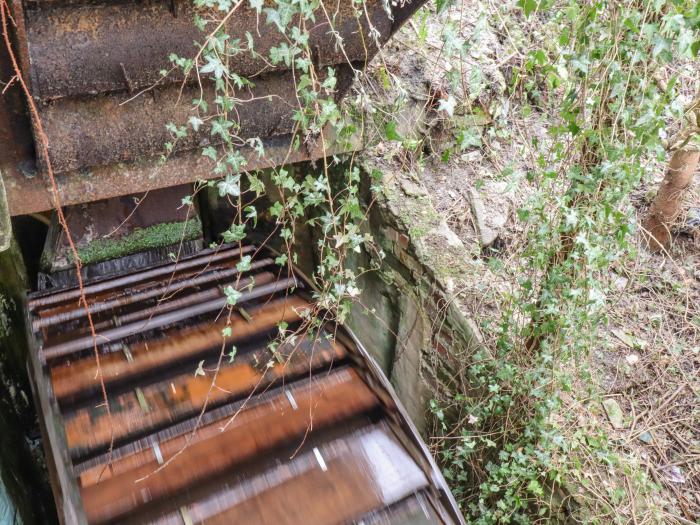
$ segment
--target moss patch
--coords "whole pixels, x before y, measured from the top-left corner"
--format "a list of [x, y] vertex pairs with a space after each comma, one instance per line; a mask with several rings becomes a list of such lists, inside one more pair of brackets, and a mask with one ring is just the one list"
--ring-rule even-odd
[[140, 228], [119, 239], [98, 239], [83, 247], [78, 248], [78, 256], [83, 264], [90, 264], [132, 254], [143, 250], [162, 247], [179, 243], [182, 240], [192, 240], [202, 236], [202, 227], [199, 217], [195, 217], [185, 223], [181, 222], [165, 223], [150, 226], [146, 228]]

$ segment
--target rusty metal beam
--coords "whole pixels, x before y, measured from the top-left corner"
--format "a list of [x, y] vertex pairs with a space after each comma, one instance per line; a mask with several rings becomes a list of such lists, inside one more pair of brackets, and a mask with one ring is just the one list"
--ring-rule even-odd
[[[114, 343], [126, 337], [137, 334], [146, 329], [153, 330], [197, 316], [219, 311], [225, 307], [227, 303], [226, 297], [220, 297], [178, 310], [151, 317], [145, 322], [137, 321], [100, 332], [97, 344], [101, 344], [101, 341]], [[40, 356], [43, 362], [53, 359], [67, 356], [91, 348], [95, 345], [95, 339], [90, 335], [42, 349]], [[262, 274], [260, 279], [269, 282], [245, 292], [241, 296], [240, 301], [258, 298], [295, 287], [299, 284], [294, 277], [272, 282], [272, 274]], [[243, 290], [253, 282], [250, 278], [241, 282], [237, 288]]]
[[[232, 364], [224, 362], [216, 377], [216, 388], [211, 389], [212, 377], [196, 376], [190, 371], [160, 383], [145, 385], [136, 390], [115, 396], [110, 399], [111, 417], [108, 416], [103, 406], [84, 408], [65, 416], [67, 443], [71, 456], [75, 459], [97, 452], [106, 452], [113, 437], [115, 444], [122, 444], [126, 438], [133, 439], [199, 412], [206, 402], [208, 407], [214, 407], [226, 402], [244, 398], [252, 393], [264, 392], [270, 385], [310, 375], [319, 370], [329, 368], [332, 363], [342, 361], [347, 355], [346, 349], [339, 344], [321, 338], [314, 340], [307, 336], [300, 340], [291, 348], [288, 361], [267, 366], [256, 364], [256, 358], [261, 360], [261, 353], [270, 357], [270, 353], [265, 346], [254, 354], [239, 357]], [[217, 361], [209, 364], [215, 366]]]
[[[158, 83], [167, 85], [184, 81], [182, 74], [171, 74], [163, 79], [159, 71], [173, 68], [167, 56], [173, 53], [181, 57], [194, 57], [198, 50], [197, 42], [204, 42], [206, 34], [194, 26], [193, 19], [195, 11], [191, 1], [179, 2], [176, 10], [170, 0], [143, 0], [139, 2], [71, 3], [50, 1], [35, 2], [25, 10], [34, 98], [45, 100], [118, 91], [134, 92]], [[376, 30], [388, 37], [391, 21], [379, 0], [367, 0], [365, 7], [367, 13], [356, 17], [354, 4], [341, 0], [333, 0], [325, 4], [326, 11], [332, 19], [328, 20], [321, 8], [316, 11], [315, 22], [309, 29], [309, 40], [318, 67], [367, 60], [376, 52], [376, 45], [370, 35], [369, 19]], [[274, 66], [262, 57], [269, 57], [270, 49], [287, 40], [272, 25], [268, 24], [245, 2], [225, 28], [231, 39], [237, 39], [246, 46], [246, 31], [254, 35], [256, 56], [247, 51], [237, 54], [232, 63], [232, 70], [245, 77], [257, 77], [262, 73], [279, 72], [288, 68], [283, 64]], [[293, 19], [289, 27], [298, 26], [298, 19]], [[342, 49], [336, 42], [343, 41]], [[338, 39], [331, 34], [336, 30]]]
[[[353, 522], [355, 518], [373, 510], [395, 503], [428, 485], [428, 481], [386, 426], [381, 423], [313, 448], [271, 467], [267, 470], [247, 479], [227, 481], [219, 492], [187, 506], [185, 510], [192, 523], [227, 525], [234, 523], [254, 523], [258, 525], [295, 525], [299, 524], [328, 525]], [[165, 525], [182, 523], [181, 512], [164, 515], [151, 523]]]
[[[3, 172], [9, 210], [12, 216], [46, 211], [58, 204], [67, 205], [109, 198], [140, 190], [156, 189], [215, 177], [212, 161], [199, 155], [198, 149], [213, 138], [199, 134], [177, 141], [175, 151], [163, 164], [159, 158], [170, 138], [165, 123], [185, 124], [191, 99], [199, 94], [199, 86], [185, 86], [181, 94], [182, 78], [174, 74], [161, 79], [161, 70], [169, 68], [168, 53], [192, 57], [203, 37], [192, 22], [192, 3], [179, 0], [145, 0], [138, 2], [75, 0], [12, 0], [16, 51], [25, 79], [39, 105], [39, 112], [49, 140], [49, 155], [57, 180], [59, 198], [54, 200], [44, 173], [47, 159], [35, 159], [21, 92], [13, 85], [0, 100], [0, 139], [9, 145], [0, 152], [0, 168]], [[243, 51], [234, 58], [231, 69], [254, 80], [255, 87], [239, 92], [240, 98], [255, 97], [256, 103], [244, 103], [239, 110], [241, 138], [261, 137], [268, 153], [261, 159], [247, 145], [241, 148], [251, 170], [314, 159], [359, 147], [359, 140], [322, 149], [319, 141], [292, 152], [293, 115], [296, 101], [293, 73], [260, 58], [281, 41], [283, 35], [259, 19], [257, 13], [245, 2], [226, 28], [228, 34], [245, 42], [246, 31], [255, 35], [257, 56]], [[393, 18], [387, 14], [382, 0], [368, 0], [359, 14], [353, 1], [333, 0], [318, 11], [309, 31], [314, 62], [322, 71], [326, 65], [338, 68], [337, 98], [344, 96], [353, 80], [353, 68], [362, 68], [405, 19], [422, 4], [423, 0], [402, 3], [391, 7]], [[0, 80], [9, 81], [13, 75], [4, 49], [0, 51]], [[370, 26], [378, 32], [377, 40], [371, 35]], [[210, 95], [210, 88], [204, 87], [205, 96]]]
[[[228, 322], [224, 320], [185, 328], [171, 329], [163, 333], [163, 338], [155, 341], [135, 343], [129, 346], [130, 360], [120, 353], [114, 352], [101, 356], [99, 372], [93, 356], [59, 364], [51, 369], [50, 374], [55, 396], [62, 405], [80, 394], [89, 395], [97, 391], [102, 381], [109, 387], [118, 382], [133, 381], [160, 368], [165, 368], [175, 363], [195, 359], [213, 348], [220, 348], [224, 340], [222, 333]], [[227, 341], [231, 344], [239, 344], [257, 334], [271, 330], [280, 322], [294, 323], [300, 319], [300, 312], [311, 307], [309, 303], [295, 296], [271, 302], [250, 312], [254, 317], [251, 322], [240, 319], [232, 319], [230, 326], [233, 336]]]
[[[110, 3], [94, 6], [45, 7], [26, 10], [27, 38], [30, 56], [29, 69], [24, 75], [32, 78], [34, 99], [46, 102], [39, 107], [39, 116], [49, 142], [49, 159], [39, 158], [40, 168], [50, 161], [54, 172], [60, 173], [161, 155], [171, 138], [165, 124], [185, 125], [191, 112], [190, 101], [202, 97], [213, 107], [214, 91], [210, 84], [183, 86], [176, 78], [134, 97], [137, 90], [154, 85], [167, 65], [169, 52], [187, 57], [196, 55], [198, 45], [193, 43], [201, 34], [192, 22], [193, 13], [187, 7], [183, 17], [173, 15], [171, 3], [164, 0], [148, 0], [138, 3]], [[255, 137], [268, 138], [293, 132], [297, 104], [295, 74], [287, 69], [268, 68], [266, 58], [271, 48], [282, 41], [282, 35], [267, 26], [256, 49], [258, 56], [240, 52], [232, 62], [234, 71], [253, 77], [254, 85], [235, 94], [243, 103], [235, 109], [239, 127], [235, 134], [244, 140]], [[350, 2], [336, 0], [334, 5], [316, 11], [317, 20], [310, 29], [311, 46], [317, 66], [332, 65], [338, 69], [337, 96], [344, 94], [352, 80], [352, 64], [365, 64], [377, 50], [370, 33], [370, 25], [387, 38], [391, 27], [390, 19], [378, 0], [371, 0], [361, 13]], [[244, 43], [247, 34], [259, 25], [259, 15], [247, 4], [231, 20], [230, 35]], [[214, 139], [203, 131], [175, 141], [176, 152], [196, 149]], [[189, 83], [200, 78], [190, 74]]]
[[[134, 188], [145, 191], [219, 177], [213, 172], [214, 162], [197, 152], [186, 152], [168, 158], [163, 164], [156, 158], [139, 159], [131, 163], [96, 167], [89, 170], [61, 174], [56, 177], [61, 202], [64, 206], [109, 198], [132, 192]], [[24, 166], [33, 166], [32, 158], [14, 156], [11, 163], [0, 166], [3, 171], [9, 208], [12, 216], [36, 213], [54, 208], [51, 193], [44, 175], [34, 169], [26, 170]], [[326, 132], [324, 142], [319, 139], [298, 150], [291, 148], [292, 137], [288, 135], [263, 140], [266, 152], [262, 158], [250, 147], [241, 148], [241, 153], [247, 160], [246, 170], [250, 171], [322, 158], [326, 156], [359, 149], [361, 144], [358, 136], [354, 137], [349, 145], [335, 143], [332, 132]], [[322, 149], [322, 142], [332, 145], [326, 149]]]
[[[165, 296], [175, 292], [213, 282], [231, 278], [239, 274], [239, 269], [235, 268], [218, 270], [196, 277], [173, 282], [168, 282], [147, 290], [101, 302], [90, 303], [87, 310], [83, 306], [77, 305], [72, 310], [35, 320], [32, 325], [34, 330], [86, 317], [88, 311], [92, 314], [108, 311], [121, 307]], [[254, 270], [272, 264], [273, 259], [266, 258], [251, 264], [250, 269]]]
[[[166, 276], [178, 274], [185, 270], [199, 267], [205, 264], [209, 265], [223, 261], [237, 261], [239, 257], [257, 250], [253, 244], [240, 247], [228, 245], [217, 248], [203, 250], [196, 255], [167, 265], [158, 266], [154, 268], [132, 272], [122, 276], [98, 282], [85, 286], [82, 292], [87, 298], [98, 294], [115, 290], [125, 286], [133, 288], [135, 284], [145, 282]], [[40, 315], [43, 308], [71, 301], [77, 302], [81, 295], [79, 287], [75, 287], [57, 292], [51, 291], [44, 293], [34, 294], [29, 298], [28, 307], [35, 310]]]
[[[44, 129], [49, 140], [49, 154], [54, 172], [59, 173], [165, 155], [165, 143], [174, 142], [176, 152], [200, 149], [202, 145], [220, 142], [217, 137], [211, 137], [208, 129], [202, 128], [199, 133], [191, 133], [187, 137], [174, 141], [165, 126], [170, 123], [181, 126], [186, 124], [191, 112], [190, 101], [200, 96], [199, 87], [188, 87], [181, 91], [174, 86], [163, 90], [155, 89], [129, 101], [130, 95], [126, 93], [82, 99], [66, 99], [45, 104], [39, 110]], [[241, 100], [252, 100], [237, 107], [237, 120], [240, 127], [236, 134], [242, 139], [257, 137], [272, 137], [291, 133], [294, 128], [293, 114], [297, 108], [294, 92], [294, 81], [291, 71], [260, 78], [250, 93], [241, 93]], [[203, 97], [213, 106], [214, 92], [207, 88]]]

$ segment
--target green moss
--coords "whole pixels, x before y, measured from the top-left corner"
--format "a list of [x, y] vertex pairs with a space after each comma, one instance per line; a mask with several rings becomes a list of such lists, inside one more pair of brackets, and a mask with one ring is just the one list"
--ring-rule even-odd
[[202, 226], [198, 216], [185, 223], [179, 222], [157, 224], [143, 229], [139, 228], [124, 237], [117, 239], [99, 239], [83, 247], [78, 248], [78, 256], [83, 264], [89, 264], [124, 256], [148, 249], [162, 247], [179, 243], [181, 239], [186, 241], [198, 238], [202, 235]]
[[0, 291], [0, 338], [9, 337], [11, 332], [11, 315], [14, 308], [14, 304], [12, 300], [6, 298]]

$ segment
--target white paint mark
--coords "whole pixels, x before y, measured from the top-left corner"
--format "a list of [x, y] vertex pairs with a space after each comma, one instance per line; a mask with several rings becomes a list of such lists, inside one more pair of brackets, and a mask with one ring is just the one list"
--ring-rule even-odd
[[285, 393], [291, 406], [295, 411], [298, 410], [298, 406], [295, 399], [292, 394], [290, 390], [285, 390]]
[[159, 465], [163, 465], [164, 461], [161, 450], [158, 443], [153, 441], [152, 446], [154, 454], [154, 455]]
[[322, 471], [326, 472], [328, 469], [326, 464], [318, 448], [314, 446], [313, 451], [315, 456], [320, 467], [321, 467]]

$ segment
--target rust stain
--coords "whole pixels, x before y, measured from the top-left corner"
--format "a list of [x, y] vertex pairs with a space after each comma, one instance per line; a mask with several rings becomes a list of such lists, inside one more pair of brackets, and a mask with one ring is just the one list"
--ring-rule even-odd
[[[175, 10], [170, 0], [145, 0], [141, 2], [97, 2], [76, 0], [12, 0], [17, 20], [16, 39], [21, 65], [36, 100], [49, 143], [49, 155], [64, 206], [132, 193], [137, 188], [143, 191], [212, 178], [212, 163], [199, 155], [198, 149], [213, 142], [209, 134], [195, 134], [177, 143], [175, 153], [162, 164], [158, 162], [170, 137], [165, 128], [166, 123], [184, 124], [189, 116], [189, 101], [200, 92], [197, 85], [188, 85], [180, 98], [181, 77], [175, 74], [162, 79], [159, 70], [169, 68], [168, 53], [192, 57], [203, 35], [192, 25], [193, 7], [187, 2], [179, 2]], [[255, 86], [237, 94], [244, 99], [255, 97], [255, 103], [244, 103], [238, 108], [241, 139], [260, 137], [266, 146], [267, 156], [259, 159], [248, 147], [241, 147], [251, 169], [270, 167], [283, 162], [300, 162], [339, 152], [339, 146], [324, 152], [314, 145], [289, 153], [296, 99], [292, 72], [247, 53], [236, 56], [234, 71], [244, 76], [254, 76]], [[406, 17], [420, 6], [424, 0], [393, 7], [394, 21], [386, 13], [381, 0], [367, 0], [366, 9], [357, 19], [356, 6], [350, 0], [332, 0], [316, 13], [315, 23], [308, 29], [317, 67], [334, 66], [338, 77], [337, 99], [347, 93], [353, 78], [353, 68], [362, 68], [378, 50], [369, 34], [369, 21], [380, 32], [379, 44], [386, 41]], [[28, 129], [32, 128], [19, 93], [11, 87], [0, 99], [0, 140], [9, 146], [0, 150], [0, 161], [12, 216], [49, 210], [53, 205], [42, 174], [48, 159], [36, 158]], [[247, 30], [256, 35], [256, 51], [264, 56], [284, 38], [246, 5], [225, 28], [232, 38], [244, 40]], [[0, 52], [0, 79], [7, 79], [11, 74]], [[132, 100], [133, 93], [157, 82], [158, 87]], [[343, 49], [338, 46], [326, 13], [343, 42]], [[212, 98], [212, 88], [204, 86], [205, 95]]]

